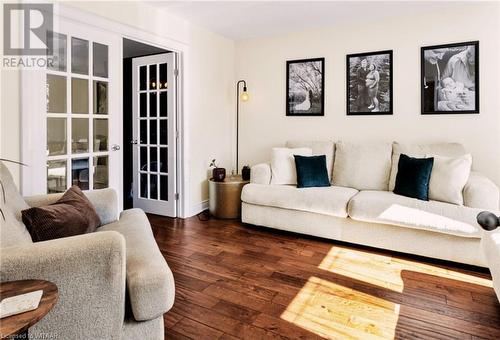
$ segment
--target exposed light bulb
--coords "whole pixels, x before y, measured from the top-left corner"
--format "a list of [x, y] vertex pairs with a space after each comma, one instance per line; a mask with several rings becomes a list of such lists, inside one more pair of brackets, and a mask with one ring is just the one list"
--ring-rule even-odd
[[240, 99], [244, 102], [248, 101], [249, 99], [249, 95], [247, 91], [245, 91], [240, 95]]

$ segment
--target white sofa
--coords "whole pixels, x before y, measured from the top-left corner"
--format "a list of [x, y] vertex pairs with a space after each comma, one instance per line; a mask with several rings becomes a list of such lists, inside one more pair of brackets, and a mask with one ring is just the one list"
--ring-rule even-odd
[[242, 221], [246, 223], [358, 244], [468, 264], [486, 267], [487, 265], [480, 249], [480, 242], [483, 231], [476, 221], [477, 214], [483, 210], [497, 211], [499, 207], [499, 189], [492, 181], [479, 173], [472, 171], [468, 181], [463, 190], [464, 206], [436, 201], [423, 201], [397, 195], [392, 192], [400, 153], [404, 153], [413, 156], [435, 155], [457, 157], [466, 153], [462, 145], [455, 143], [445, 143], [422, 145], [405, 145], [394, 143], [358, 144], [323, 142], [291, 141], [286, 146], [291, 148], [302, 147], [311, 148], [314, 155], [325, 154], [332, 183], [331, 187], [297, 189], [294, 185], [273, 185], [273, 176], [270, 164], [266, 163], [253, 166], [251, 172], [251, 183], [244, 187], [242, 193]]

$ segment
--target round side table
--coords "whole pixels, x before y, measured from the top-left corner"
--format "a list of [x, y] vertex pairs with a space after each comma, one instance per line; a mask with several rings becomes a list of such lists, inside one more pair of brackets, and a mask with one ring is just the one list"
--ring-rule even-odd
[[42, 280], [22, 280], [20, 281], [0, 282], [0, 298], [2, 299], [39, 290], [43, 290], [43, 292], [38, 308], [34, 310], [10, 316], [0, 319], [0, 339], [8, 338], [23, 339], [28, 339], [28, 329], [39, 321], [51, 311], [58, 299], [58, 288], [54, 283]]
[[217, 218], [226, 219], [235, 219], [240, 218], [241, 212], [241, 193], [243, 186], [250, 181], [244, 181], [241, 176], [229, 176], [222, 182], [217, 182], [212, 179], [209, 180], [209, 212]]

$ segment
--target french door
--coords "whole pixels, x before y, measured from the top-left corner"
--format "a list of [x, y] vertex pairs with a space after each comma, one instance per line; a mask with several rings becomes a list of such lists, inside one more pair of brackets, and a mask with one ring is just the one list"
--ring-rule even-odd
[[133, 201], [134, 207], [142, 208], [146, 212], [172, 217], [176, 217], [176, 204], [178, 198], [176, 192], [176, 73], [176, 60], [174, 52], [151, 56], [134, 58], [132, 63], [133, 97], [133, 155]]
[[121, 199], [122, 183], [122, 156], [121, 152], [122, 118], [120, 97], [121, 91], [121, 41], [119, 36], [58, 17], [58, 23], [53, 32], [49, 32], [49, 38], [52, 42], [52, 49], [48, 51], [48, 57], [52, 59], [41, 77], [34, 74], [26, 76], [36, 80], [43, 81], [44, 85], [40, 84], [44, 100], [37, 102], [45, 104], [34, 113], [22, 112], [32, 116], [30, 120], [23, 119], [23, 124], [28, 124], [33, 136], [23, 136], [23, 142], [31, 144], [25, 159], [30, 166], [28, 177], [23, 172], [23, 183], [33, 177], [28, 193], [33, 194], [63, 192], [72, 185], [78, 185], [83, 191], [111, 187], [116, 189]]

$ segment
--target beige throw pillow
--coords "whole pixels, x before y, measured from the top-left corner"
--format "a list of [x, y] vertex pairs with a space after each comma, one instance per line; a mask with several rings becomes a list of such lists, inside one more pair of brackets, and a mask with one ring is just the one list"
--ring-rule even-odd
[[332, 184], [336, 186], [350, 187], [359, 190], [380, 190], [387, 191], [391, 167], [391, 161], [392, 147], [391, 143], [358, 143], [338, 142], [336, 144], [335, 159], [333, 169], [333, 173]]
[[287, 141], [286, 147], [291, 148], [311, 148], [312, 151], [312, 155], [325, 155], [326, 159], [328, 175], [331, 182], [334, 158], [335, 144], [333, 141], [301, 141], [297, 140], [295, 141]]
[[464, 205], [463, 194], [463, 190], [468, 180], [471, 171], [472, 161], [472, 157], [469, 153], [460, 157], [446, 157], [434, 155], [426, 155], [426, 157], [434, 157], [434, 162], [429, 184], [429, 199], [439, 201], [460, 205]]
[[312, 155], [312, 148], [273, 148], [271, 158], [271, 169], [272, 175], [271, 180], [271, 184], [282, 185], [290, 184], [291, 185], [297, 185], [297, 180], [296, 169], [294, 155], [308, 156]]

